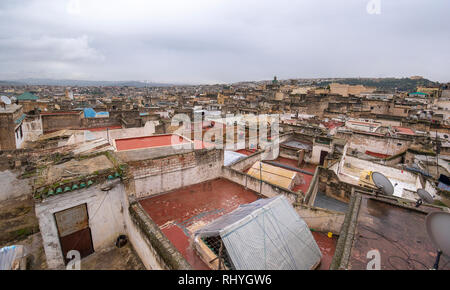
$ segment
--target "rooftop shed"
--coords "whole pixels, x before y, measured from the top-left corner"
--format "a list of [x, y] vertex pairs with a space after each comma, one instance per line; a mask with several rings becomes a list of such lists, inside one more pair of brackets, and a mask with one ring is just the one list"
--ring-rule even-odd
[[247, 174], [256, 178], [287, 189], [292, 190], [296, 185], [304, 183], [303, 179], [297, 172], [286, 169], [268, 164], [263, 162], [262, 163], [258, 161], [254, 163], [252, 167], [248, 170]]

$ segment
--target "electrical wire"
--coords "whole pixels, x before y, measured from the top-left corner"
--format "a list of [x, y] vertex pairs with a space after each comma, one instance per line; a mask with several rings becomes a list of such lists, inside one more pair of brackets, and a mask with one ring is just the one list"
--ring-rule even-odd
[[[410, 269], [415, 270], [420, 270], [415, 267], [413, 262], [422, 265], [424, 269], [429, 269], [431, 268], [420, 261], [419, 261], [415, 259], [411, 258], [411, 255], [409, 251], [405, 248], [397, 244], [398, 241], [393, 240], [389, 238], [375, 230], [367, 226], [361, 226], [363, 229], [375, 234], [379, 236], [385, 240], [395, 247], [407, 257], [405, 258], [396, 255], [392, 255], [388, 256], [388, 262], [391, 267], [395, 270], [401, 270], [395, 266], [394, 265], [392, 261], [393, 257], [401, 260], [407, 264]], [[360, 234], [359, 236], [362, 238], [374, 240], [380, 240], [377, 238], [372, 238], [366, 237]]]

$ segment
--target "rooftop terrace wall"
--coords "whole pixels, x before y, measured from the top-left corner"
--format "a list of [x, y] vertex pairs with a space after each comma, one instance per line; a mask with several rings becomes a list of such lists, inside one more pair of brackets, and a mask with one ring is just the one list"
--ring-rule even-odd
[[134, 181], [134, 188], [136, 197], [141, 198], [165, 192], [185, 186], [202, 182], [220, 177], [222, 173], [221, 168], [223, 164], [223, 150], [215, 149], [204, 149], [198, 150], [166, 155], [154, 159], [130, 162], [130, 173]]

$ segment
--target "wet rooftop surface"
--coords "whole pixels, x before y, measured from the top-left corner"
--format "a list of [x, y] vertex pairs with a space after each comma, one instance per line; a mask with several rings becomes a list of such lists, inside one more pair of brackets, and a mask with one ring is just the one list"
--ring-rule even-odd
[[330, 239], [326, 233], [318, 232], [312, 232], [312, 234], [315, 240], [319, 247], [322, 254], [322, 257], [321, 262], [317, 270], [328, 270], [330, 267], [333, 257], [335, 253], [338, 237], [333, 235]]
[[195, 252], [190, 244], [189, 237], [198, 229], [221, 216], [232, 211], [242, 204], [250, 203], [258, 199], [257, 193], [247, 189], [240, 185], [224, 179], [221, 178], [189, 186], [164, 194], [139, 201], [142, 206], [167, 237], [186, 259], [194, 269], [209, 269]]
[[[183, 137], [169, 134], [170, 135], [161, 135], [141, 137], [121, 139], [115, 139], [117, 150], [122, 151], [126, 150], [147, 148], [165, 146], [175, 145], [190, 142]], [[172, 136], [174, 138], [172, 141]]]
[[315, 207], [323, 208], [335, 211], [340, 212], [346, 213], [348, 209], [348, 204], [331, 197], [328, 196], [320, 192], [318, 192], [315, 199], [314, 204]]
[[296, 172], [303, 178], [304, 182], [304, 183], [296, 185], [296, 186], [291, 190], [296, 192], [300, 190], [305, 193], [308, 191], [311, 182], [313, 178], [313, 175], [317, 166], [316, 165], [303, 162], [299, 167], [298, 165], [298, 161], [296, 160], [282, 157], [278, 157], [274, 162], [289, 166], [298, 169], [308, 172], [312, 174], [305, 174], [300, 172]]
[[294, 167], [311, 173], [314, 174], [316, 169], [317, 165], [303, 162], [300, 166], [297, 165], [298, 161], [296, 160], [282, 157], [278, 157], [275, 161], [276, 162], [286, 165]]
[[[422, 270], [429, 269], [434, 265], [436, 254], [436, 250], [426, 232], [425, 221], [426, 214], [418, 211], [397, 206], [367, 197], [363, 195], [356, 228], [355, 239], [352, 249], [348, 269], [366, 269], [369, 260], [366, 256], [369, 251], [375, 249], [379, 250], [381, 259], [381, 269], [386, 270], [390, 270], [401, 269], [405, 270], [412, 269]], [[440, 264], [440, 269], [450, 269], [450, 259], [442, 254]], [[423, 209], [432, 210], [426, 207], [420, 207]]]

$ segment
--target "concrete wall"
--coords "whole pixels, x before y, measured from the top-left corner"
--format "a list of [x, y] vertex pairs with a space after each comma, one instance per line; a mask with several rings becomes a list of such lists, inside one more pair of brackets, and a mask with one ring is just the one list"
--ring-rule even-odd
[[[347, 155], [345, 158], [345, 163], [350, 163], [352, 166], [362, 170], [368, 170], [373, 171], [382, 172], [385, 176], [394, 178], [398, 180], [414, 184], [416, 184], [417, 179], [417, 175], [414, 174], [407, 171], [387, 166], [382, 165], [369, 161], [364, 160], [354, 157]], [[340, 169], [342, 173], [343, 172], [356, 176], [359, 178], [360, 172], [350, 172], [346, 166], [342, 166], [344, 167]]]
[[164, 262], [156, 251], [152, 246], [150, 241], [146, 238], [144, 234], [135, 221], [133, 221], [130, 215], [130, 210], [131, 209], [127, 208], [127, 213], [125, 216], [125, 222], [127, 230], [128, 238], [136, 252], [140, 258], [147, 270], [159, 270], [168, 269]]
[[242, 159], [235, 163], [230, 166], [232, 169], [240, 171], [243, 171], [249, 168], [256, 162], [261, 160], [261, 156], [263, 152], [261, 151], [262, 152], [257, 152], [247, 157]]
[[148, 269], [158, 270], [163, 269], [190, 270], [191, 267], [178, 250], [173, 245], [163, 233], [158, 226], [141, 207], [139, 203], [133, 202], [129, 208], [125, 220], [127, 226], [129, 239], [144, 265]]
[[319, 164], [320, 162], [320, 156], [322, 151], [325, 151], [329, 153], [329, 155], [332, 151], [332, 146], [323, 144], [315, 143], [313, 146], [313, 148], [311, 158], [307, 158], [307, 156], [305, 156], [305, 161], [314, 164]]
[[22, 148], [23, 143], [25, 139], [25, 136], [23, 130], [23, 123], [16, 128], [15, 133], [15, 139], [16, 149], [18, 149]]
[[[351, 185], [347, 183], [341, 182], [336, 174], [333, 170], [320, 167], [318, 167], [318, 190], [328, 196], [340, 201], [347, 203], [349, 202], [351, 193], [352, 187]], [[309, 205], [314, 204], [315, 198], [313, 199]]]
[[190, 185], [199, 183], [217, 178], [221, 176], [221, 170], [223, 163], [223, 150], [213, 149], [210, 150], [205, 149], [201, 150], [197, 150], [182, 154], [178, 154], [162, 157], [156, 159], [139, 162], [130, 163], [130, 170], [134, 180], [135, 193], [137, 198], [141, 198], [156, 194], [165, 192]]
[[305, 205], [295, 205], [295, 209], [299, 215], [307, 224], [309, 228], [317, 231], [326, 232], [331, 232], [334, 234], [339, 234], [343, 223], [345, 218], [345, 213], [340, 213], [325, 209]]
[[120, 126], [121, 122], [114, 118], [108, 117], [98, 117], [96, 118], [82, 118], [81, 121], [81, 125], [79, 125], [83, 128], [94, 128], [99, 127], [116, 126]]
[[43, 133], [43, 128], [42, 119], [40, 115], [28, 115], [24, 121], [22, 127], [23, 125], [23, 129], [24, 137], [25, 141], [36, 141]]
[[[16, 130], [21, 126], [22, 122], [19, 122], [23, 114], [22, 106], [18, 106], [14, 104], [6, 107], [7, 108], [0, 107], [0, 150], [12, 150], [20, 148], [16, 142], [17, 138], [16, 134]], [[20, 144], [23, 140], [23, 137], [19, 140]]]
[[99, 137], [106, 139], [112, 140], [116, 139], [129, 138], [133, 138], [146, 136], [150, 136], [155, 134], [155, 128], [159, 123], [159, 121], [147, 121], [144, 127], [132, 128], [119, 129], [109, 130], [109, 132], [105, 131], [97, 132], [92, 132], [93, 135]]
[[30, 179], [18, 179], [19, 174], [21, 173], [8, 170], [0, 171], [0, 202], [10, 199], [19, 197], [31, 194], [32, 190], [30, 183]]
[[364, 153], [368, 150], [369, 151], [390, 155], [395, 155], [408, 149], [413, 141], [412, 139], [396, 138], [382, 136], [378, 136], [367, 134], [353, 133], [350, 137], [346, 134], [342, 136], [339, 132], [336, 137], [342, 137], [347, 140], [349, 147], [358, 151]]
[[36, 203], [36, 216], [38, 217], [40, 230], [42, 235], [44, 248], [49, 268], [56, 268], [63, 267], [64, 263], [56, 222], [54, 217], [54, 213], [86, 203], [89, 217], [89, 226], [91, 229], [94, 251], [96, 251], [114, 246], [116, 240], [119, 235], [126, 233], [124, 214], [127, 204], [125, 192], [123, 184], [118, 183], [109, 191], [101, 191], [101, 185], [94, 186], [85, 189], [54, 196]]
[[46, 114], [42, 114], [42, 119], [43, 129], [44, 133], [54, 131], [65, 129], [78, 129], [82, 127], [82, 111], [74, 113], [65, 113], [67, 114], [62, 113]]

